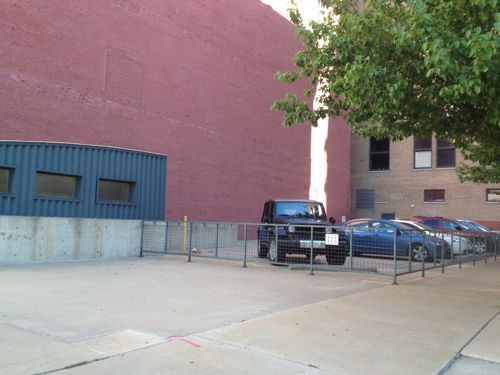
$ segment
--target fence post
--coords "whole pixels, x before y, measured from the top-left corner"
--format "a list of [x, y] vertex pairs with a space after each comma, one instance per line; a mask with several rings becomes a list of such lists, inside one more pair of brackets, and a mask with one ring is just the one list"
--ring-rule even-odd
[[193, 222], [190, 222], [189, 229], [189, 234], [188, 251], [188, 262], [191, 262], [192, 252], [192, 232]]
[[484, 262], [485, 260], [485, 264], [487, 264], [488, 250], [489, 249], [488, 242], [489, 242], [486, 234], [483, 234], [485, 246], [485, 252], [484, 250], [485, 257]]
[[183, 237], [182, 248], [182, 252], [184, 253], [186, 252], [186, 248], [187, 230], [187, 223], [188, 219], [187, 216], [184, 216], [183, 221]]
[[412, 240], [413, 230], [410, 230], [409, 244], [408, 251], [409, 255], [408, 260], [408, 272], [411, 272], [412, 266]]
[[[437, 235], [437, 231], [434, 231], [434, 235], [433, 236], [434, 240], [432, 243], [434, 251], [433, 254], [433, 267], [436, 268], [437, 266], [437, 248], [436, 241]], [[425, 248], [425, 243], [424, 245], [424, 250]]]
[[349, 246], [350, 256], [349, 269], [352, 270], [353, 268], [353, 232], [352, 228], [349, 228]]
[[422, 234], [422, 244], [423, 248], [422, 259], [422, 278], [426, 277], [425, 276], [425, 257], [426, 249], [425, 245], [426, 241], [426, 235], [425, 230]]
[[476, 264], [476, 259], [477, 249], [478, 245], [476, 236], [474, 236], [473, 241], [473, 266], [477, 265]]
[[164, 253], [167, 254], [168, 252], [168, 232], [169, 228], [168, 221], [165, 221], [165, 228], [164, 245]]
[[247, 225], [245, 222], [244, 227], [244, 258], [243, 267], [246, 268], [247, 268], [247, 233]]
[[142, 220], [141, 225], [141, 232], [140, 249], [140, 257], [143, 257], [143, 244], [144, 228], [144, 220]]
[[442, 239], [441, 248], [441, 272], [444, 273], [445, 261], [444, 255], [445, 251], [445, 247], [444, 242], [445, 244], [444, 238], [444, 234], [442, 231], [441, 236], [441, 241]]
[[310, 275], [314, 275], [313, 265], [314, 253], [313, 246], [314, 248], [314, 242], [313, 231], [314, 229], [312, 225], [310, 229], [311, 234], [310, 253]]
[[397, 230], [394, 230], [393, 237], [393, 283], [391, 284], [396, 285], [397, 285], [397, 240], [396, 242], [397, 236]]
[[215, 256], [217, 259], [218, 255], [219, 235], [219, 223], [217, 223], [216, 226], [216, 230], [215, 247]]
[[497, 234], [496, 236], [495, 247], [495, 252], [494, 259], [496, 262], [497, 258], [497, 254], [500, 243], [500, 235]]

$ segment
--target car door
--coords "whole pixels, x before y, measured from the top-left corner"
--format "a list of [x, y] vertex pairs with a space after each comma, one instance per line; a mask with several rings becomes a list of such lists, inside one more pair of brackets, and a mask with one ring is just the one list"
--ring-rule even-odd
[[386, 255], [392, 255], [393, 253], [394, 234], [396, 230], [396, 228], [390, 224], [385, 222], [375, 220], [371, 222], [372, 233], [371, 242], [371, 247], [375, 253]]
[[369, 221], [357, 221], [346, 226], [346, 227], [350, 229], [352, 233], [352, 243], [353, 253], [361, 253], [369, 251], [370, 247], [370, 239], [372, 232], [369, 226]]
[[434, 229], [440, 229], [440, 221], [435, 219], [426, 219], [423, 221], [425, 225]]
[[261, 224], [267, 224], [265, 225], [260, 225], [258, 231], [258, 238], [260, 243], [259, 248], [261, 244], [265, 247], [269, 246], [270, 239], [270, 235], [272, 231], [272, 226], [268, 225], [272, 223], [272, 203], [273, 202], [269, 201], [265, 203], [261, 220]]

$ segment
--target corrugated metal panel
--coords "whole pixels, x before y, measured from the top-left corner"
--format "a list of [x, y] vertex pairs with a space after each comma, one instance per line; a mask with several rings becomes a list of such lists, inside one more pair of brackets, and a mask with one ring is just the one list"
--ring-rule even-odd
[[[66, 144], [19, 142], [0, 142], [0, 167], [13, 169], [11, 185], [8, 193], [0, 194], [0, 215], [79, 217], [115, 218], [122, 219], [163, 219], [165, 210], [166, 178], [166, 156], [155, 154], [129, 150], [104, 147]], [[78, 176], [78, 189], [76, 199], [57, 198], [36, 196], [36, 173], [40, 171]], [[98, 179], [109, 179], [133, 183], [132, 201], [128, 203], [98, 202]]]

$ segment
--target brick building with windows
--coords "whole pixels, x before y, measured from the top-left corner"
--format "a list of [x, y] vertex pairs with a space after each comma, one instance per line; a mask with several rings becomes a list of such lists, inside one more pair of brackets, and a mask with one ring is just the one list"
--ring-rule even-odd
[[500, 228], [500, 184], [495, 185], [460, 183], [456, 173], [456, 168], [464, 160], [448, 141], [434, 138], [422, 139], [411, 137], [399, 142], [392, 143], [387, 140], [363, 139], [353, 136], [351, 140], [351, 217], [406, 218], [419, 215], [428, 216], [438, 216], [454, 218], [465, 218], [478, 221], [495, 228]]
[[[315, 129], [299, 125], [285, 130], [281, 125], [281, 114], [268, 111], [271, 103], [289, 91], [297, 93], [303, 90], [299, 83], [289, 88], [274, 79], [275, 72], [293, 68], [294, 55], [300, 47], [293, 26], [284, 15], [288, 5], [286, 0], [163, 1], [143, 1], [133, 0], [82, 2], [77, 0], [37, 2], [7, 0], [0, 3], [0, 52], [0, 141], [7, 151], [0, 151], [0, 214], [41, 214], [91, 217], [107, 203], [114, 218], [146, 217], [178, 219], [185, 215], [194, 220], [258, 221], [264, 201], [272, 197], [309, 198], [325, 201], [329, 215], [335, 218], [428, 215], [460, 217], [498, 223], [500, 186], [460, 184], [454, 171], [461, 159], [445, 140], [411, 139], [391, 144], [387, 141], [363, 140], [350, 136], [344, 120], [338, 118]], [[154, 174], [159, 180], [141, 174], [144, 170], [140, 163], [131, 168], [123, 168], [125, 158], [131, 155], [145, 162], [153, 155], [165, 157]], [[96, 164], [94, 156], [112, 149], [117, 156]], [[148, 193], [143, 184], [155, 185], [157, 193]], [[64, 153], [53, 159], [55, 143]], [[15, 148], [18, 143], [24, 143], [26, 152]], [[61, 180], [70, 185], [61, 191]], [[312, 1], [304, 0], [310, 11]]]

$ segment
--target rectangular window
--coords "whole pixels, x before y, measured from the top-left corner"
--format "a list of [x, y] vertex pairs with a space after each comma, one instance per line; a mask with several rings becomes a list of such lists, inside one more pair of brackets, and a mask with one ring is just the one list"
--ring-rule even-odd
[[356, 189], [356, 208], [359, 209], [374, 209], [375, 207], [375, 190], [362, 189], [358, 189], [357, 191]]
[[36, 195], [41, 196], [65, 198], [70, 198], [75, 199], [77, 194], [77, 189], [79, 178], [78, 176], [60, 174], [56, 174], [44, 172], [36, 172]]
[[414, 137], [414, 169], [431, 168], [432, 166], [432, 137], [424, 138], [420, 138]]
[[5, 194], [10, 192], [11, 183], [13, 174], [13, 169], [9, 168], [0, 167], [0, 194], [3, 193]]
[[489, 202], [500, 202], [500, 188], [495, 188], [493, 189], [486, 189], [486, 194], [488, 203]]
[[432, 190], [424, 190], [424, 202], [445, 202], [445, 190], [443, 189], [436, 189]]
[[437, 139], [437, 145], [436, 150], [437, 148], [436, 159], [436, 168], [454, 168], [456, 163], [456, 154], [455, 149], [451, 143], [447, 140]]
[[395, 212], [391, 212], [393, 213], [382, 213], [381, 215], [381, 219], [392, 220], [396, 219], [395, 218]]
[[103, 179], [99, 179], [99, 184], [98, 201], [109, 201], [130, 203], [132, 200], [132, 194], [134, 183], [132, 182], [113, 180]]
[[390, 150], [390, 142], [388, 138], [378, 140], [374, 138], [370, 138], [369, 170], [374, 171], [389, 170]]
[[435, 219], [426, 219], [425, 221], [424, 219], [424, 224], [432, 228], [436, 228], [435, 229], [439, 228], [439, 221]]

